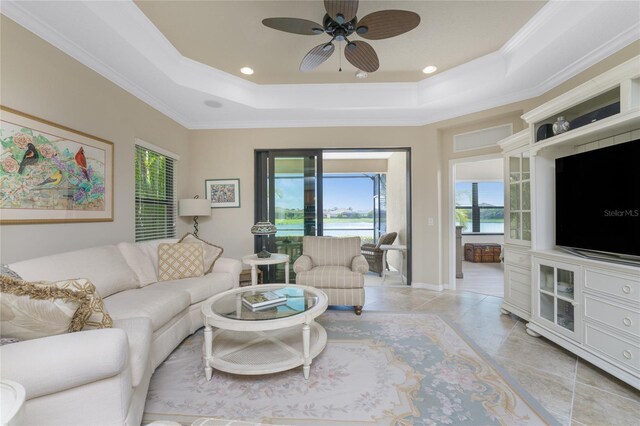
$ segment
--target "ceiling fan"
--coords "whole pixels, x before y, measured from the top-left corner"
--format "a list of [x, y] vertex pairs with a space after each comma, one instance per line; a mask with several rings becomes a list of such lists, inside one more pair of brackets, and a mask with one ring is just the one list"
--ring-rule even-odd
[[282, 17], [267, 18], [262, 21], [263, 25], [278, 30], [291, 33], [305, 35], [317, 35], [325, 33], [331, 37], [330, 41], [320, 44], [309, 51], [302, 60], [299, 71], [306, 72], [311, 71], [327, 60], [335, 50], [334, 41], [347, 43], [344, 52], [346, 59], [353, 65], [359, 69], [370, 73], [376, 71], [379, 67], [379, 60], [374, 48], [369, 44], [361, 40], [351, 41], [349, 37], [356, 34], [365, 39], [374, 40], [390, 38], [407, 32], [418, 26], [420, 22], [420, 16], [413, 12], [401, 10], [384, 10], [371, 13], [359, 20], [356, 16], [359, 0], [324, 0], [326, 12], [321, 25], [305, 19]]

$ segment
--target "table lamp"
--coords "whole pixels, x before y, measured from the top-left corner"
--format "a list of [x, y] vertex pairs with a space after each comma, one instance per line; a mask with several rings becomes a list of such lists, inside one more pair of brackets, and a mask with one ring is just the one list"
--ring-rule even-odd
[[197, 194], [194, 198], [188, 199], [179, 199], [179, 217], [193, 217], [194, 223], [194, 236], [198, 238], [198, 216], [211, 216], [211, 202], [207, 199], [200, 199]]
[[277, 227], [268, 221], [260, 221], [251, 227], [251, 234], [262, 236], [262, 251], [256, 254], [258, 258], [267, 258], [271, 257], [271, 253], [266, 250], [266, 240], [267, 236], [275, 234], [277, 231]]

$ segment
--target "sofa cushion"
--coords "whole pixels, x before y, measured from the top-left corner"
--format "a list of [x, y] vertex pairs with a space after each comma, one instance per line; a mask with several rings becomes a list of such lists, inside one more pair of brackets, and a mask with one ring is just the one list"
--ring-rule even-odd
[[163, 243], [177, 243], [178, 239], [173, 238], [169, 239], [160, 239], [141, 242], [134, 243], [152, 262], [154, 271], [156, 275], [156, 280], [157, 282], [158, 260], [158, 246]]
[[144, 286], [157, 281], [157, 275], [155, 267], [151, 259], [139, 245], [134, 243], [123, 242], [116, 245], [117, 246], [130, 268], [134, 271], [139, 281], [141, 286]]
[[321, 288], [348, 289], [364, 288], [364, 275], [357, 272], [353, 272], [350, 268], [342, 266], [319, 266], [313, 268], [309, 271], [305, 272], [301, 272], [296, 275], [296, 284], [305, 285]]
[[360, 255], [360, 251], [361, 241], [360, 237], [325, 237], [305, 236], [303, 239], [303, 255], [310, 257], [314, 266], [322, 266], [333, 265], [350, 267], [353, 257]]
[[154, 332], [160, 328], [172, 318], [185, 309], [190, 305], [190, 296], [186, 291], [176, 290], [160, 290], [148, 291], [149, 286], [145, 288], [121, 292], [104, 299], [104, 302], [111, 316], [115, 320], [138, 317], [145, 317], [151, 320]]
[[156, 283], [144, 288], [150, 290], [177, 290], [186, 291], [190, 297], [190, 303], [193, 304], [203, 301], [214, 295], [233, 288], [234, 284], [231, 275], [222, 273], [212, 273], [204, 276]]
[[158, 281], [167, 281], [179, 279], [204, 276], [204, 258], [203, 245], [199, 243], [177, 243], [171, 244], [165, 243], [158, 246]]
[[139, 282], [136, 275], [131, 269], [115, 245], [108, 245], [52, 255], [13, 263], [8, 266], [25, 280], [32, 281], [58, 281], [73, 278], [87, 278], [94, 284], [98, 292], [103, 298], [121, 291], [139, 287]]
[[190, 233], [186, 233], [180, 240], [179, 243], [199, 243], [203, 245], [204, 257], [204, 270], [206, 274], [212, 271], [213, 267], [216, 262], [221, 256], [224, 251], [223, 248], [210, 243], [199, 238]]

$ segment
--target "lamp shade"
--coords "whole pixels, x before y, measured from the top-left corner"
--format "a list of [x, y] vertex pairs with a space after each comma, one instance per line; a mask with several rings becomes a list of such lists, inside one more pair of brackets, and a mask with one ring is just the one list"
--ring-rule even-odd
[[254, 225], [251, 229], [251, 233], [257, 235], [271, 235], [277, 233], [277, 227], [268, 221], [261, 221]]
[[179, 199], [179, 216], [211, 216], [211, 202], [207, 199], [193, 198], [188, 199]]

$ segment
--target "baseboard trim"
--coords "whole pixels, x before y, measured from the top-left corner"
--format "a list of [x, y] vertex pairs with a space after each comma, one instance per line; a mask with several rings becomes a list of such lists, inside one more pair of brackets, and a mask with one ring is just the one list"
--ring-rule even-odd
[[437, 291], [443, 291], [445, 287], [441, 284], [432, 284], [426, 283], [412, 282], [410, 287], [416, 288], [432, 290]]

